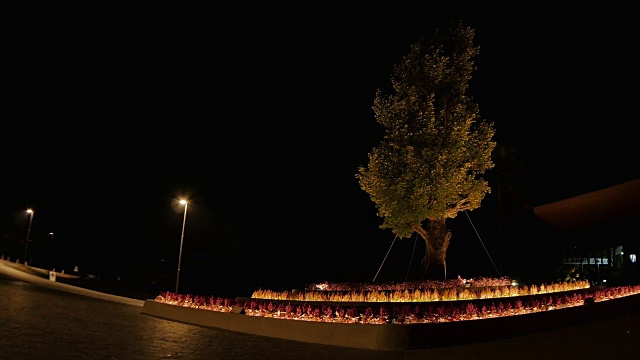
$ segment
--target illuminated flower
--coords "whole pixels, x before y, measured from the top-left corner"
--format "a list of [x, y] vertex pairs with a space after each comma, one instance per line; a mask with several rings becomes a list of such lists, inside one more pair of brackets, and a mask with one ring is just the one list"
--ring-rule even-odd
[[371, 307], [368, 307], [365, 312], [365, 316], [368, 318], [373, 316], [373, 312]]

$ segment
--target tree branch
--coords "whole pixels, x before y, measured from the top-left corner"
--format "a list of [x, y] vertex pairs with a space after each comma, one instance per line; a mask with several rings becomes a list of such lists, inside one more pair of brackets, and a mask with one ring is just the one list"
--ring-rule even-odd
[[453, 206], [448, 208], [445, 213], [446, 213], [447, 217], [452, 217], [448, 215], [454, 215], [464, 210], [468, 210], [469, 208], [469, 197], [467, 196], [459, 201]]

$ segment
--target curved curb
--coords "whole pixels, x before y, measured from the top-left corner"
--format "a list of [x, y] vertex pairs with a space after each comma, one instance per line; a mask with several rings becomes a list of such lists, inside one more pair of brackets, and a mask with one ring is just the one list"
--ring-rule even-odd
[[105, 300], [135, 306], [144, 306], [144, 300], [133, 299], [86, 289], [66, 284], [48, 280], [36, 275], [31, 274], [17, 269], [12, 266], [5, 265], [6, 260], [0, 260], [0, 274], [5, 275], [11, 278], [25, 282], [52, 289], [64, 291], [77, 294]]
[[384, 349], [402, 349], [408, 346], [407, 332], [400, 326], [362, 324], [332, 323], [279, 319], [224, 312], [213, 311], [173, 305], [153, 300], [146, 300], [142, 310], [143, 314], [174, 321], [196, 325], [216, 328], [262, 336], [338, 346], [379, 350]]

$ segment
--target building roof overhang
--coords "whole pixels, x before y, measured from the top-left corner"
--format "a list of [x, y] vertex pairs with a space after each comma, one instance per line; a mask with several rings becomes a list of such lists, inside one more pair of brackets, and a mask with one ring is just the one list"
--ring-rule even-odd
[[632, 216], [640, 215], [640, 178], [607, 188], [552, 203], [534, 207], [533, 212], [537, 217], [561, 230], [578, 230], [597, 226]]

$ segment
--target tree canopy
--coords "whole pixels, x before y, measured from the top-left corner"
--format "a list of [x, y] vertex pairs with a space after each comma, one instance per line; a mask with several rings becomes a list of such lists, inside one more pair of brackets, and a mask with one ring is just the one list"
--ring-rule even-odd
[[470, 80], [475, 67], [473, 59], [480, 51], [473, 43], [475, 31], [458, 21], [449, 32], [437, 32], [431, 40], [422, 39], [411, 45], [408, 54], [395, 66], [391, 78], [392, 90], [388, 95], [377, 89], [372, 107], [376, 121], [386, 129], [380, 144], [370, 152], [368, 167], [360, 166], [356, 175], [360, 186], [375, 204], [378, 216], [384, 219], [380, 229], [389, 229], [400, 238], [408, 238], [415, 232], [420, 233], [428, 246], [423, 262], [423, 268], [426, 273], [430, 263], [441, 263], [446, 278], [446, 252], [451, 234], [446, 225], [446, 219], [453, 218], [461, 211], [477, 209], [491, 188], [482, 175], [494, 166], [491, 155], [496, 143], [492, 141], [494, 132], [493, 124], [481, 118], [478, 106], [468, 93]]

